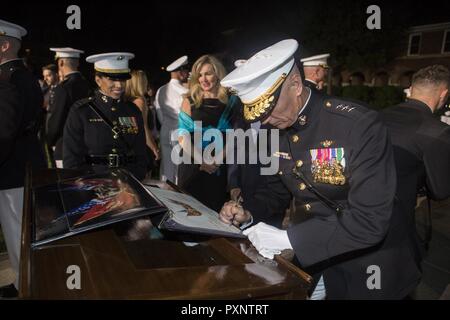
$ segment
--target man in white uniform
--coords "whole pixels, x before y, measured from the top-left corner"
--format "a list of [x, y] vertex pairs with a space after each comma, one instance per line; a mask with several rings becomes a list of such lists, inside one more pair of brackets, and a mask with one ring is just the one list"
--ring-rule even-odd
[[327, 60], [331, 54], [325, 54], [317, 55], [301, 59], [301, 60], [305, 77], [304, 81], [304, 85], [308, 87], [313, 90], [322, 90], [324, 82], [326, 82], [327, 71], [329, 67], [328, 68]]
[[155, 99], [155, 106], [158, 118], [161, 124], [161, 132], [160, 136], [161, 148], [161, 158], [160, 179], [163, 181], [169, 180], [176, 183], [177, 171], [177, 167], [171, 159], [171, 154], [173, 146], [171, 142], [171, 133], [178, 128], [178, 116], [183, 99], [183, 95], [189, 91], [185, 86], [188, 80], [189, 72], [187, 68], [188, 60], [188, 56], [183, 56], [171, 63], [166, 69], [171, 75], [171, 80], [157, 91]]

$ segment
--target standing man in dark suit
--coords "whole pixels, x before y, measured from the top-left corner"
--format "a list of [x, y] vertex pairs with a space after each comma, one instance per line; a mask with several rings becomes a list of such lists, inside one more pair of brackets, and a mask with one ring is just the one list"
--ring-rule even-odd
[[50, 50], [56, 52], [55, 58], [57, 62], [59, 74], [63, 77], [60, 84], [54, 89], [54, 96], [52, 102], [49, 106], [47, 121], [47, 140], [50, 147], [54, 149], [54, 157], [57, 167], [62, 168], [63, 150], [63, 141], [62, 137], [65, 123], [71, 107], [77, 101], [89, 97], [89, 84], [78, 70], [80, 54], [85, 53], [81, 50], [70, 48], [50, 48]]
[[330, 55], [331, 54], [321, 54], [302, 59], [301, 61], [303, 65], [303, 70], [305, 78], [303, 84], [307, 87], [314, 91], [319, 91], [321, 92], [324, 88], [324, 84], [327, 80], [327, 76], [329, 67], [327, 61]]
[[28, 32], [22, 27], [0, 19], [0, 79], [2, 89], [0, 93], [0, 193], [0, 220], [12, 268], [16, 274], [16, 283], [0, 288], [0, 297], [10, 297], [17, 296], [18, 274], [20, 253], [22, 213], [25, 172], [27, 163], [31, 163], [33, 168], [45, 166], [43, 151], [38, 139], [39, 120], [41, 116], [43, 100], [41, 89], [37, 80], [26, 68], [22, 60], [18, 58], [18, 52], [20, 48], [22, 38]]
[[291, 194], [303, 201], [303, 209], [310, 218], [283, 231], [261, 222], [243, 232], [260, 253], [268, 259], [286, 249], [292, 249], [302, 267], [315, 274], [318, 283], [313, 288], [311, 299], [382, 299], [400, 299], [408, 295], [416, 284], [408, 266], [413, 263], [407, 244], [397, 242], [391, 233], [391, 218], [396, 187], [395, 168], [392, 149], [387, 132], [377, 113], [355, 103], [319, 94], [303, 86], [299, 70], [294, 61], [294, 54], [298, 46], [297, 41], [291, 39], [282, 41], [258, 53], [222, 80], [221, 84], [236, 91], [244, 106], [244, 119], [250, 122], [261, 121], [279, 130], [279, 144], [272, 156], [279, 159], [278, 174], [266, 177], [266, 183], [257, 189], [253, 198], [242, 206], [232, 202], [225, 204], [220, 213], [221, 219], [226, 222], [248, 223], [254, 213], [277, 212], [288, 206]]
[[[397, 190], [398, 201], [395, 206], [396, 210], [401, 211], [408, 220], [408, 224], [404, 224], [410, 237], [416, 241], [415, 253], [418, 264], [416, 272], [420, 272], [421, 268], [419, 264], [423, 257], [424, 249], [417, 235], [415, 224], [415, 210], [418, 191], [425, 188], [428, 197], [434, 200], [443, 200], [450, 197], [450, 126], [433, 116], [444, 104], [449, 95], [450, 79], [449, 69], [441, 65], [433, 65], [420, 70], [413, 75], [410, 98], [396, 106], [386, 109], [382, 114], [385, 123], [388, 127], [394, 149], [394, 155], [396, 164], [398, 185]], [[398, 226], [401, 221], [395, 222]]]
[[45, 84], [44, 85], [42, 91], [43, 89], [44, 99], [44, 106], [43, 106], [46, 111], [48, 111], [49, 104], [53, 103], [52, 101], [54, 97], [54, 90], [58, 84], [59, 83], [58, 70], [56, 65], [54, 64], [50, 64], [43, 67], [42, 68], [42, 76]]

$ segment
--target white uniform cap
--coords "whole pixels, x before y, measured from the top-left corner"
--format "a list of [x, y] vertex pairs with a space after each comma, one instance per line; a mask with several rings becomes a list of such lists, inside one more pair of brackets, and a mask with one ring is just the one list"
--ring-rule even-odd
[[168, 66], [167, 66], [166, 70], [169, 72], [170, 72], [174, 71], [183, 66], [188, 64], [188, 55], [187, 57], [186, 55], [179, 58], [173, 62]]
[[221, 82], [222, 86], [229, 88], [239, 96], [244, 105], [244, 118], [248, 121], [257, 121], [269, 113], [276, 103], [277, 94], [281, 89], [282, 84], [291, 70], [294, 64], [294, 54], [298, 47], [298, 42], [293, 39], [288, 39], [279, 42], [259, 52], [239, 66], [225, 77]]
[[94, 69], [99, 72], [107, 74], [113, 77], [118, 76], [120, 77], [124, 75], [129, 78], [130, 69], [128, 64], [129, 60], [134, 58], [134, 54], [125, 52], [116, 52], [112, 53], [107, 53], [92, 55], [86, 58], [87, 63], [94, 63]]
[[0, 20], [0, 36], [9, 36], [21, 40], [27, 33], [26, 29], [16, 24], [11, 23], [3, 20]]
[[234, 66], [237, 68], [238, 67], [247, 61], [248, 60], [243, 59], [239, 59], [234, 62]]
[[56, 52], [55, 56], [55, 60], [59, 58], [80, 58], [80, 54], [82, 54], [85, 52], [84, 51], [68, 47], [64, 47], [66, 48], [50, 48], [50, 51]]
[[301, 63], [302, 62], [304, 67], [311, 66], [319, 66], [324, 68], [328, 68], [327, 59], [329, 58], [330, 54], [320, 54], [322, 55], [317, 55], [301, 59]]

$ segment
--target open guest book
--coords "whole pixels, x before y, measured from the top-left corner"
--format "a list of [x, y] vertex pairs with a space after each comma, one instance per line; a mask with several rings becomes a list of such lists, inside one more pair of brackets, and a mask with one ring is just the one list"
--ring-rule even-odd
[[180, 192], [176, 192], [155, 187], [147, 186], [147, 189], [153, 194], [169, 209], [159, 224], [159, 228], [173, 231], [230, 237], [246, 238], [240, 229], [232, 225], [228, 225], [219, 219], [219, 214], [206, 206], [192, 196]]
[[167, 208], [133, 176], [126, 171], [118, 169], [109, 172], [86, 175], [74, 178], [64, 179], [54, 183], [33, 188], [33, 204], [36, 209], [33, 224], [32, 246], [34, 247], [89, 230], [124, 220], [166, 212]]

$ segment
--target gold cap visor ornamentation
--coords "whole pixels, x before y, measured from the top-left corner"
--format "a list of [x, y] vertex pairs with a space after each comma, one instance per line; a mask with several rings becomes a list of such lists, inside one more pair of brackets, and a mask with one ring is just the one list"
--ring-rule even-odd
[[244, 119], [251, 122], [262, 119], [268, 116], [270, 112], [276, 104], [282, 86], [287, 76], [286, 74], [282, 74], [280, 77], [268, 91], [255, 100], [250, 102], [243, 102], [244, 108]]

